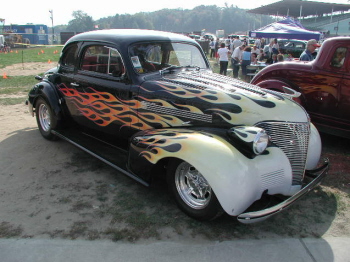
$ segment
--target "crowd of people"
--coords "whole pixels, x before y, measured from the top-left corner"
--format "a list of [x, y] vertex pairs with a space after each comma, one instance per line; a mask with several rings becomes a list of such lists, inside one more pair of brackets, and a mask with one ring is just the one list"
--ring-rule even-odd
[[[291, 52], [285, 53], [279, 46], [277, 39], [274, 39], [267, 43], [267, 41], [263, 38], [256, 38], [252, 46], [245, 37], [242, 41], [237, 35], [236, 37], [227, 39], [220, 42], [212, 39], [209, 44], [210, 48], [210, 58], [216, 59], [220, 67], [220, 74], [227, 75], [227, 70], [229, 66], [229, 62], [231, 62], [231, 66], [233, 70], [233, 78], [239, 78], [239, 69], [243, 70], [241, 72], [242, 80], [248, 81], [249, 80], [247, 76], [248, 73], [247, 66], [252, 64], [254, 65], [261, 63], [268, 65], [284, 61], [290, 61], [295, 60]], [[299, 58], [295, 58], [304, 61], [310, 61], [315, 58], [314, 51], [319, 46], [316, 40], [312, 39], [307, 42], [306, 48]]]

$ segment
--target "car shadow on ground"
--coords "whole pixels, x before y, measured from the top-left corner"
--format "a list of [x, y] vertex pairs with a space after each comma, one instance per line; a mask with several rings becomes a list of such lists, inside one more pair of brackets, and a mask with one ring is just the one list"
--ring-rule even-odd
[[350, 139], [346, 139], [344, 138], [326, 134], [321, 133], [322, 145], [322, 157], [327, 157], [330, 161], [330, 170], [328, 174], [328, 178], [324, 182], [323, 184], [342, 191], [347, 194], [350, 194]]
[[[126, 240], [131, 242], [148, 239], [159, 240], [195, 240], [222, 241], [240, 239], [291, 238], [319, 238], [329, 231], [337, 213], [337, 198], [324, 186], [318, 187], [286, 210], [262, 222], [254, 224], [241, 224], [233, 217], [224, 215], [214, 221], [202, 222], [189, 218], [178, 209], [169, 194], [164, 180], [160, 179], [149, 188], [145, 187], [64, 141], [51, 142], [41, 138], [39, 131], [35, 128], [18, 130], [12, 133], [0, 143], [0, 183], [3, 194], [10, 194], [8, 198], [4, 197], [2, 201], [11, 201], [0, 206], [0, 214], [6, 213], [1, 222], [12, 222], [16, 226], [23, 226], [23, 231], [16, 237], [37, 237], [35, 232], [27, 233], [25, 228], [38, 227], [38, 218], [48, 221], [36, 230], [39, 237], [96, 239]], [[19, 192], [27, 196], [13, 200]], [[20, 208], [29, 209], [19, 213], [15, 210]], [[329, 180], [335, 179], [330, 175]], [[61, 221], [67, 220], [66, 225]]]

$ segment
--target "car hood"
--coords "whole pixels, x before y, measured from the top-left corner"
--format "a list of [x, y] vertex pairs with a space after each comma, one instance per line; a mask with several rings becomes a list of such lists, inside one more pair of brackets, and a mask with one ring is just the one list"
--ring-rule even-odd
[[176, 74], [168, 74], [157, 80], [147, 80], [141, 84], [139, 91], [139, 100], [144, 104], [143, 109], [148, 110], [162, 112], [167, 112], [174, 117], [181, 118], [182, 121], [202, 121], [216, 125], [253, 125], [262, 121], [281, 121], [304, 122], [308, 122], [308, 117], [304, 109], [298, 104], [288, 97], [262, 89], [259, 87], [232, 78], [209, 72], [187, 71]]

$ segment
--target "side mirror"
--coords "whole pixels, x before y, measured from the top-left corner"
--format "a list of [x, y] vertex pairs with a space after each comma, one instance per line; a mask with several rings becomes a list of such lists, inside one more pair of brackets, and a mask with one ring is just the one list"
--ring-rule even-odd
[[44, 80], [42, 79], [44, 78], [38, 75], [36, 75], [35, 78], [36, 80], [40, 81]]

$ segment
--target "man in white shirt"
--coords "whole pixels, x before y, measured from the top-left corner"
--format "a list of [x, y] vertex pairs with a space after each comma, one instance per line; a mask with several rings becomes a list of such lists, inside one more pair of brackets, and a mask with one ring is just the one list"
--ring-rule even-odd
[[228, 62], [229, 54], [231, 54], [230, 50], [225, 47], [225, 43], [221, 43], [221, 48], [219, 48], [217, 53], [218, 53], [219, 60], [220, 64], [220, 74], [226, 75], [227, 73]]
[[231, 48], [231, 52], [232, 52], [238, 47], [242, 45], [242, 43], [238, 36], [237, 36], [233, 42], [232, 43]]
[[260, 53], [259, 47], [258, 49], [256, 45], [255, 44], [251, 50], [251, 53], [256, 53], [258, 56]]
[[243, 49], [244, 50], [246, 46], [244, 45], [242, 45], [235, 48], [231, 57], [231, 62], [233, 69], [233, 76], [234, 78], [238, 78], [238, 74], [240, 66], [239, 65], [240, 62], [242, 58]]

